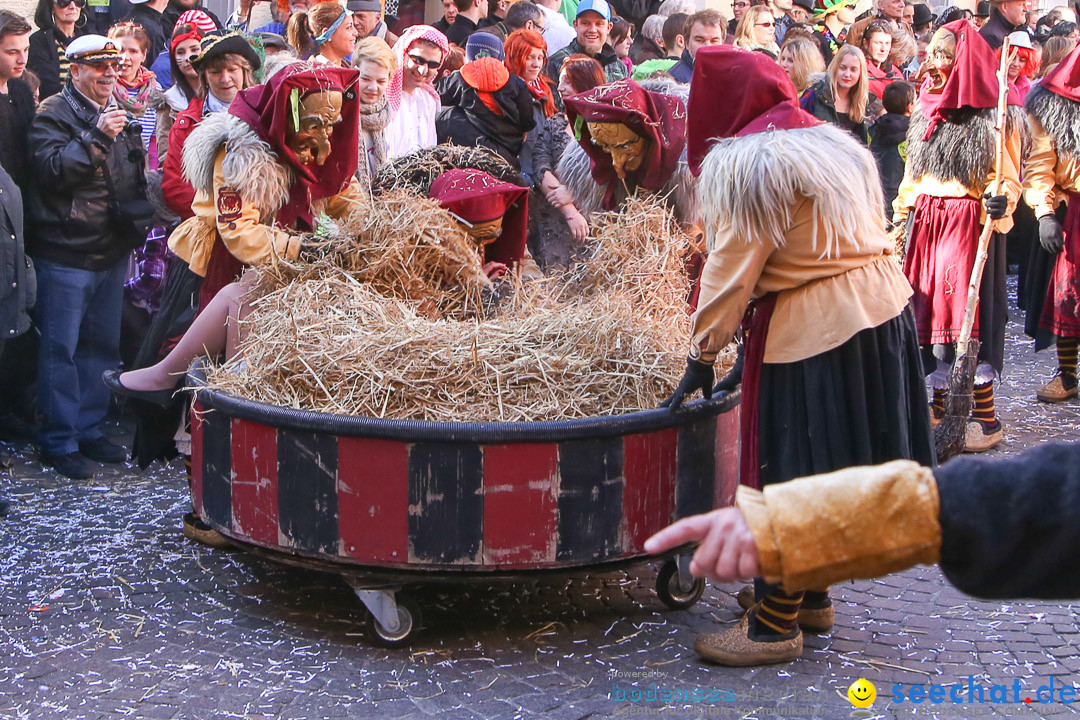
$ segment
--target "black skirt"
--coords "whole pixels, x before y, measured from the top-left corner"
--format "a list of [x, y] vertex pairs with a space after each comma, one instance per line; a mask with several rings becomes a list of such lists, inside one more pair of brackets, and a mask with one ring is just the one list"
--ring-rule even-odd
[[837, 348], [798, 362], [762, 365], [759, 395], [759, 477], [761, 487], [809, 475], [831, 472], [851, 466], [872, 465], [898, 459], [911, 459], [925, 465], [935, 465], [936, 458], [917, 334], [910, 306], [898, 316], [874, 328], [865, 329]]
[[[191, 325], [197, 311], [202, 278], [190, 270], [186, 262], [175, 256], [170, 259], [161, 305], [153, 320], [136, 357], [133, 369], [147, 367], [156, 363], [164, 357]], [[132, 402], [131, 405], [137, 416], [132, 452], [133, 459], [139, 467], [144, 469], [155, 460], [169, 460], [177, 455], [174, 438], [183, 414], [187, 398], [183, 395], [177, 395], [168, 409], [146, 403]]]

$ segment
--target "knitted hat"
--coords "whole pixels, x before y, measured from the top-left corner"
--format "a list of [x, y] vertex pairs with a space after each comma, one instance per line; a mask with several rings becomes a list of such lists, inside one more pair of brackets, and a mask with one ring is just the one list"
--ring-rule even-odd
[[484, 32], [475, 32], [468, 37], [465, 48], [466, 54], [466, 61], [471, 62], [480, 58], [487, 57], [491, 57], [500, 60], [504, 60], [504, 50], [502, 41], [497, 37], [491, 34]]

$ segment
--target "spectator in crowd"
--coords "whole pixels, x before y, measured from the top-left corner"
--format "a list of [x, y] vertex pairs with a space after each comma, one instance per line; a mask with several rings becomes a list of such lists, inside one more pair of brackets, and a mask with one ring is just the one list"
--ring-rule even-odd
[[827, 69], [818, 44], [811, 39], [801, 36], [789, 36], [782, 45], [778, 61], [780, 65], [788, 75], [795, 87], [797, 93], [801, 95], [812, 84], [814, 75], [820, 76]]
[[687, 41], [686, 47], [679, 61], [668, 72], [677, 81], [683, 83], [689, 83], [693, 74], [694, 60], [698, 51], [702, 47], [723, 44], [725, 39], [725, 23], [723, 18], [717, 10], [707, 9], [693, 15], [687, 20], [685, 36]]
[[255, 34], [269, 32], [284, 37], [288, 21], [292, 14], [296, 12], [306, 12], [310, 9], [308, 0], [272, 0], [270, 9], [272, 18], [270, 22], [253, 30], [249, 30], [251, 11], [258, 0], [240, 0], [237, 9], [229, 19], [228, 24], [228, 29]]
[[862, 36], [868, 26], [872, 23], [880, 21], [887, 23], [890, 29], [904, 29], [902, 18], [905, 6], [904, 0], [876, 0], [876, 10], [874, 14], [857, 21], [850, 26], [847, 38], [847, 42], [862, 48]]
[[532, 105], [532, 95], [521, 77], [510, 73], [505, 64], [503, 50], [486, 45], [483, 53], [471, 53], [473, 38], [488, 37], [497, 44], [498, 40], [482, 31], [471, 36], [466, 52], [469, 60], [461, 69], [440, 83], [439, 92], [443, 108], [437, 117], [436, 126], [438, 141], [459, 145], [488, 147], [501, 155], [516, 169], [520, 169], [520, 159], [526, 134], [536, 126]]
[[39, 104], [40, 100], [39, 91], [40, 93], [40, 80], [37, 75], [27, 68], [23, 73], [22, 79], [32, 91], [35, 107]]
[[[432, 147], [438, 143], [434, 123], [440, 107], [439, 95], [432, 84], [449, 51], [447, 37], [427, 24], [408, 27], [394, 47], [397, 68], [388, 85], [386, 96], [394, 114], [387, 131], [388, 154], [391, 159], [422, 148]], [[462, 20], [460, 15], [454, 26]]]
[[974, 14], [974, 22], [977, 28], [982, 29], [990, 19], [990, 4], [989, 0], [979, 0], [976, 5], [976, 8]]
[[540, 33], [544, 33], [545, 23], [544, 15], [538, 6], [527, 0], [520, 0], [513, 3], [507, 11], [505, 19], [495, 24], [484, 27], [483, 32], [491, 35], [503, 42], [513, 32], [520, 29], [534, 30]]
[[[1014, 104], [1022, 104], [1031, 87], [1031, 80], [1039, 67], [1039, 58], [1031, 43], [1030, 37], [1025, 31], [1021, 30], [1009, 35], [1011, 60], [1008, 69], [1008, 79], [1010, 87], [1010, 91], [1013, 95]], [[996, 56], [1000, 62], [1001, 48], [996, 51]]]
[[433, 27], [447, 35], [450, 28], [455, 22], [458, 12], [457, 7], [454, 0], [442, 0], [443, 16], [433, 23]]
[[732, 8], [733, 18], [728, 22], [727, 31], [727, 35], [734, 36], [738, 23], [747, 10], [751, 5], [750, 0], [734, 0], [732, 4]]
[[1015, 31], [1023, 29], [1026, 18], [1027, 4], [1026, 0], [994, 0], [990, 3], [991, 7], [989, 20], [982, 27], [979, 33], [987, 42], [992, 50], [996, 50], [1002, 46], [1005, 37]]
[[[554, 222], [538, 224], [542, 228], [554, 228], [551, 232], [559, 233], [568, 232], [577, 243], [583, 243], [588, 233], [588, 222], [576, 206], [573, 195], [558, 176], [559, 162], [567, 146], [574, 138], [565, 113], [559, 111], [546, 120], [533, 154], [534, 186], [545, 202], [531, 204], [532, 213]], [[602, 68], [595, 59], [583, 54], [567, 57], [561, 69], [558, 91], [564, 101], [571, 96], [591, 90], [606, 81]], [[552, 257], [553, 249], [568, 247], [565, 243], [549, 242], [545, 237], [537, 251], [543, 267], [555, 264], [566, 264], [568, 257]]]
[[350, 55], [357, 38], [357, 31], [350, 18], [351, 11], [334, 2], [326, 2], [316, 5], [309, 13], [299, 12], [291, 17], [287, 31], [289, 43], [296, 48], [301, 58], [310, 58], [317, 63], [344, 67], [346, 57]]
[[479, 24], [480, 28], [497, 28], [496, 33], [500, 38], [508, 36], [508, 30], [504, 23], [510, 8], [517, 0], [495, 0], [494, 3], [489, 2], [489, 14]]
[[1078, 33], [1078, 28], [1077, 23], [1070, 21], [1063, 21], [1056, 24], [1050, 31], [1050, 37], [1064, 37], [1075, 41], [1080, 39], [1080, 33]]
[[934, 17], [930, 7], [923, 3], [919, 2], [914, 2], [912, 6], [910, 25], [912, 32], [915, 36], [920, 36], [930, 30]]
[[465, 46], [468, 37], [480, 27], [480, 23], [485, 19], [488, 13], [489, 0], [454, 0], [458, 10], [457, 17], [446, 36], [448, 41], [461, 47]]
[[892, 46], [892, 28], [887, 22], [875, 22], [868, 25], [862, 36], [862, 42], [860, 48], [866, 58], [869, 81], [869, 89], [878, 98], [882, 97], [884, 89], [887, 85], [898, 80], [904, 79], [899, 70], [891, 64], [889, 59]]
[[0, 164], [20, 187], [26, 187], [29, 180], [27, 145], [28, 132], [35, 113], [35, 104], [32, 91], [22, 78], [26, 69], [29, 52], [30, 25], [21, 17], [8, 11], [0, 10]]
[[39, 288], [36, 321], [41, 334], [38, 379], [38, 401], [43, 420], [40, 436], [42, 461], [71, 479], [87, 479], [94, 474], [88, 461], [122, 463], [125, 451], [104, 438], [101, 427], [109, 405], [109, 395], [99, 376], [117, 363], [124, 279], [129, 251], [146, 239], [126, 234], [109, 209], [112, 200], [123, 203], [145, 197], [144, 158], [138, 123], [130, 123], [124, 110], [110, 103], [122, 60], [116, 43], [100, 35], [85, 35], [67, 45], [71, 79], [59, 95], [45, 99], [31, 127], [30, 138], [33, 178], [28, 215]]
[[572, 42], [577, 37], [574, 29], [560, 11], [561, 6], [566, 0], [537, 0], [536, 4], [544, 16], [545, 29], [543, 33], [548, 47], [549, 55], [560, 51]]
[[165, 167], [168, 152], [170, 132], [179, 113], [187, 109], [193, 100], [200, 95], [202, 86], [198, 71], [193, 66], [191, 60], [200, 54], [202, 36], [192, 25], [176, 25], [168, 48], [170, 69], [172, 84], [162, 95], [162, 101], [157, 108], [156, 130], [159, 165]]
[[779, 49], [775, 41], [775, 20], [772, 12], [765, 6], [758, 5], [748, 9], [737, 26], [733, 44], [739, 48], [750, 51], [758, 50], [766, 53], [774, 59], [778, 58]]
[[202, 39], [199, 52], [193, 57], [189, 56], [189, 62], [197, 76], [194, 85], [197, 94], [192, 98], [186, 108], [179, 113], [168, 137], [166, 158], [163, 162], [162, 190], [165, 202], [173, 213], [183, 220], [193, 216], [192, 204], [195, 198], [195, 190], [185, 176], [182, 166], [183, 149], [190, 135], [206, 116], [227, 111], [239, 92], [255, 85], [255, 73], [261, 66], [261, 59], [242, 34], [234, 32], [223, 36], [209, 35]]
[[963, 20], [972, 21], [973, 17], [972, 11], [965, 8], [953, 7], [951, 6], [942, 11], [935, 25], [939, 27], [957, 20]]
[[152, 105], [159, 104], [160, 93], [154, 74], [147, 69], [144, 63], [149, 47], [150, 39], [143, 27], [129, 20], [116, 24], [109, 30], [108, 37], [119, 44], [122, 57], [120, 71], [113, 94], [116, 103], [127, 112], [129, 116], [140, 124], [142, 144], [147, 152], [149, 168], [156, 169], [158, 162], [155, 133], [157, 113], [152, 110]]
[[1040, 65], [1037, 77], [1042, 78], [1071, 52], [1076, 46], [1076, 41], [1065, 38], [1049, 38], [1042, 46]]
[[224, 31], [224, 26], [214, 13], [204, 6], [201, 0], [169, 0], [169, 4], [164, 11], [162, 21], [166, 36], [171, 36], [176, 25], [186, 23], [182, 16], [189, 11], [198, 10], [206, 14], [214, 24], [216, 32]]
[[626, 67], [629, 76], [633, 71], [633, 62], [630, 57], [630, 51], [633, 40], [633, 26], [625, 20], [621, 18], [615, 18], [612, 25], [612, 29], [610, 37], [610, 42], [616, 54]]
[[885, 217], [892, 217], [892, 205], [903, 177], [905, 165], [905, 153], [900, 152], [900, 145], [905, 142], [911, 114], [913, 110], [916, 96], [915, 84], [901, 80], [886, 86], [882, 100], [885, 112], [869, 130], [870, 148], [878, 165], [884, 196]]
[[163, 12], [170, 0], [130, 0], [131, 4], [131, 9], [123, 18], [121, 22], [131, 22], [141, 26], [148, 39], [148, 46], [144, 60], [145, 67], [149, 68], [166, 46], [166, 37], [162, 24]]
[[814, 11], [814, 4], [813, 0], [793, 0], [792, 6], [788, 13], [789, 17], [793, 20], [793, 24], [800, 25], [810, 22]]
[[1046, 27], [1051, 30], [1062, 22], [1071, 22], [1076, 23], [1077, 17], [1074, 11], [1070, 8], [1066, 6], [1058, 6], [1051, 9], [1044, 18]]
[[672, 59], [677, 62], [681, 59], [686, 47], [686, 25], [690, 15], [683, 13], [676, 13], [667, 17], [662, 28], [662, 36], [665, 53], [665, 57]]
[[917, 71], [918, 67], [916, 60], [918, 53], [918, 48], [915, 38], [905, 30], [893, 30], [891, 47], [887, 63], [899, 73], [900, 79], [906, 78], [909, 68], [912, 72]]
[[580, 53], [596, 58], [604, 68], [605, 76], [609, 82], [630, 76], [608, 41], [612, 25], [611, 20], [611, 10], [607, 0], [582, 0], [578, 6], [574, 26], [576, 37], [570, 44], [551, 56], [545, 74], [551, 80], [556, 80], [564, 59], [570, 55]]
[[639, 64], [651, 60], [662, 59], [665, 55], [663, 39], [663, 27], [665, 18], [658, 15], [650, 15], [644, 22], [640, 31], [632, 42], [630, 56], [634, 63]]
[[1039, 11], [1035, 10], [1031, 10], [1026, 13], [1025, 29], [1032, 38], [1034, 38], [1036, 34], [1036, 28], [1040, 15]]
[[86, 0], [38, 0], [34, 20], [39, 29], [31, 35], [27, 67], [37, 75], [41, 82], [40, 98], [44, 99], [59, 92], [69, 77], [69, 61], [65, 53], [67, 47], [71, 40], [85, 33], [83, 29], [87, 22]]
[[830, 63], [834, 55], [847, 40], [848, 29], [855, 17], [849, 0], [822, 0], [822, 7], [815, 11], [819, 20], [818, 32], [819, 41], [826, 65]]
[[547, 62], [546, 46], [540, 33], [530, 30], [522, 29], [514, 32], [507, 40], [505, 47], [505, 65], [509, 71], [523, 80], [532, 96], [532, 112], [535, 126], [527, 133], [520, 161], [520, 170], [523, 177], [530, 185], [533, 181], [534, 173], [533, 155], [547, 118], [553, 115], [557, 109], [554, 98], [555, 90], [542, 72]]
[[870, 106], [875, 98], [869, 91], [869, 81], [866, 60], [861, 50], [848, 44], [839, 50], [829, 65], [826, 76], [803, 94], [800, 100], [801, 107], [819, 119], [831, 123], [851, 132], [864, 146], [869, 143], [868, 127]]
[[357, 177], [365, 188], [369, 188], [372, 180], [389, 158], [386, 133], [393, 113], [386, 98], [386, 91], [391, 77], [397, 68], [394, 52], [384, 40], [376, 37], [367, 37], [360, 40], [353, 55], [353, 64], [360, 74], [357, 83], [360, 119], [360, 153], [358, 158]]
[[[188, 26], [202, 36], [220, 33], [212, 18], [205, 12], [199, 9], [194, 9], [183, 13], [174, 28], [173, 35], [179, 26]], [[151, 65], [151, 69], [156, 75], [159, 86], [164, 90], [171, 88], [173, 80], [170, 48], [166, 47]], [[171, 41], [172, 35], [168, 35]]]
[[465, 45], [465, 62], [471, 62], [484, 57], [494, 57], [501, 60], [505, 57], [502, 40], [485, 30], [471, 34]]
[[383, 8], [380, 0], [348, 0], [347, 9], [352, 12], [352, 19], [358, 38], [376, 37], [383, 40], [389, 45], [396, 43], [398, 36], [390, 32], [383, 16]]

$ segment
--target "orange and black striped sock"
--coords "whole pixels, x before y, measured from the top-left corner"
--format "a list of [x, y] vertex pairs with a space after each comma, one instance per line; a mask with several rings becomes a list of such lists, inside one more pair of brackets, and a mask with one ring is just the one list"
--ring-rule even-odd
[[989, 426], [996, 425], [996, 413], [994, 403], [994, 396], [993, 381], [974, 387], [974, 409], [972, 413], [972, 419], [979, 421]]
[[757, 635], [785, 635], [798, 630], [797, 620], [798, 614], [805, 592], [787, 593], [778, 588], [774, 588], [765, 598], [758, 607], [755, 614]]
[[934, 415], [939, 417], [944, 415], [945, 411], [945, 402], [947, 394], [947, 388], [933, 388], [932, 408]]
[[1080, 344], [1080, 339], [1076, 338], [1059, 338], [1057, 341], [1057, 353], [1060, 372], [1066, 374], [1076, 377], [1077, 371], [1078, 347]]

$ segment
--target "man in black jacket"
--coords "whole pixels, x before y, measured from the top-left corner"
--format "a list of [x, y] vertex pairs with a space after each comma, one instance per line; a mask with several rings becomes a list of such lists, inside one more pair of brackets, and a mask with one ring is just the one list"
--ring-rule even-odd
[[163, 12], [167, 7], [169, 0], [131, 0], [131, 9], [123, 19], [125, 21], [132, 21], [142, 26], [151, 42], [144, 63], [148, 70], [166, 45], [166, 37], [163, 26]]
[[1022, 29], [1026, 20], [1026, 0], [992, 0], [991, 5], [990, 16], [979, 32], [994, 51], [998, 49], [1004, 44], [1004, 38], [1014, 31]]
[[104, 439], [101, 428], [111, 398], [100, 377], [104, 371], [117, 366], [123, 286], [128, 254], [138, 241], [117, 229], [115, 205], [145, 197], [144, 154], [138, 125], [111, 99], [119, 73], [120, 53], [116, 43], [99, 35], [86, 35], [69, 43], [66, 53], [71, 62], [71, 80], [59, 94], [44, 100], [31, 126], [29, 141], [33, 179], [29, 200], [30, 251], [37, 267], [39, 294], [35, 316], [41, 335], [38, 380], [39, 409], [44, 419], [39, 436], [43, 460], [65, 476], [78, 479], [93, 477], [90, 462], [123, 462], [125, 451]]

